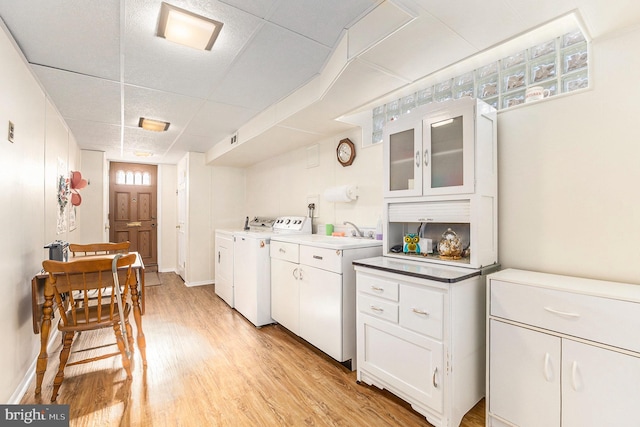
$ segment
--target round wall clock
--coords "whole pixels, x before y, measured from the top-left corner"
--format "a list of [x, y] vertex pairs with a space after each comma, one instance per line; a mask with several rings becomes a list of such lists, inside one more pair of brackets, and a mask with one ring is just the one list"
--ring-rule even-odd
[[351, 165], [356, 156], [355, 145], [347, 137], [339, 142], [336, 150], [337, 158], [340, 164], [344, 167]]

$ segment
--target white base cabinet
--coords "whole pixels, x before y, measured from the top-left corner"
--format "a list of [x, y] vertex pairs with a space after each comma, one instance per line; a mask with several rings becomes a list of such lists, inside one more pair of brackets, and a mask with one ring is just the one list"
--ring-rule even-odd
[[[420, 268], [433, 271], [425, 262], [423, 267], [395, 262], [399, 272], [388, 271], [363, 265], [363, 261], [356, 261], [357, 287], [357, 346], [358, 380], [388, 390], [409, 403], [435, 427], [459, 426], [464, 415], [484, 396], [485, 362], [484, 356], [485, 276], [479, 275], [453, 282], [426, 279], [415, 273]], [[442, 272], [448, 267], [438, 267]]]
[[345, 362], [351, 369], [355, 369], [356, 340], [355, 321], [355, 272], [352, 265], [353, 260], [381, 254], [381, 246], [345, 249], [333, 249], [282, 241], [278, 239], [292, 240], [296, 238], [280, 236], [271, 240], [271, 317], [281, 325], [341, 363]]
[[640, 345], [637, 333], [640, 322], [640, 286], [529, 272], [509, 269], [489, 276], [488, 294], [487, 413], [487, 426], [536, 426], [554, 427], [639, 426], [640, 422]]

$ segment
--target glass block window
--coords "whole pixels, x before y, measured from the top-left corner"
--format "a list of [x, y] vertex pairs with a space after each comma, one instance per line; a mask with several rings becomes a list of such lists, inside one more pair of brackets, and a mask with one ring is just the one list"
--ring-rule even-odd
[[373, 109], [373, 144], [381, 142], [385, 123], [397, 119], [402, 115], [408, 113], [416, 106], [469, 96], [481, 99], [498, 110], [510, 108], [524, 103], [527, 88], [540, 85], [549, 97], [589, 87], [589, 70], [588, 66], [589, 54], [588, 43], [580, 29], [576, 29], [553, 39], [540, 43], [464, 74], [444, 80], [409, 95]]

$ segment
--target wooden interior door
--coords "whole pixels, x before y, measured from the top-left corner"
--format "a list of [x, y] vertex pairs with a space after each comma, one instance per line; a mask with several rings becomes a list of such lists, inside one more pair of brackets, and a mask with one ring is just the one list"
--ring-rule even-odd
[[157, 165], [110, 162], [109, 216], [110, 230], [109, 237], [111, 242], [131, 241], [130, 250], [139, 252], [142, 257], [145, 267], [157, 266]]

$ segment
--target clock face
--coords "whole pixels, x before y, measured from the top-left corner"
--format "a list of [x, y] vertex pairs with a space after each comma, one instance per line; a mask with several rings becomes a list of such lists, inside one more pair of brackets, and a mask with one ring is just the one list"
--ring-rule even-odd
[[336, 150], [337, 156], [338, 161], [344, 166], [348, 166], [352, 164], [355, 157], [355, 147], [353, 143], [347, 138], [340, 141]]
[[347, 144], [342, 144], [340, 145], [338, 155], [341, 161], [344, 162], [348, 161], [352, 153], [351, 147]]

